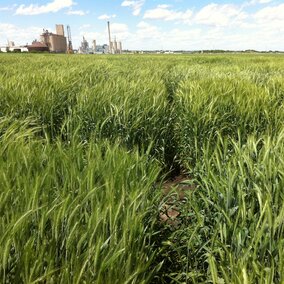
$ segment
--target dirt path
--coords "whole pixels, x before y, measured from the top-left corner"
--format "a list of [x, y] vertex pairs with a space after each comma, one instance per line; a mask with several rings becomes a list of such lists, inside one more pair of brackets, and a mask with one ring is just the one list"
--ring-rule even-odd
[[160, 216], [160, 220], [161, 222], [175, 227], [179, 225], [181, 221], [179, 217], [181, 217], [181, 206], [185, 203], [187, 199], [186, 192], [194, 190], [196, 187], [192, 184], [191, 180], [188, 176], [184, 175], [179, 175], [169, 180], [164, 183], [162, 189], [164, 198], [163, 201], [164, 201], [161, 207]]

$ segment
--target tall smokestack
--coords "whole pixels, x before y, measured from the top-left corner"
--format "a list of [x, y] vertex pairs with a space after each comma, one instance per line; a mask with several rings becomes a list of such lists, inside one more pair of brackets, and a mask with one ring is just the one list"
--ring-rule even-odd
[[117, 53], [118, 47], [116, 39], [116, 37], [115, 37], [113, 45], [115, 45], [113, 47], [115, 55]]
[[109, 53], [112, 53], [112, 47], [111, 36], [110, 27], [110, 23], [108, 20], [107, 24], [108, 22], [108, 28], [109, 42]]
[[118, 44], [118, 49], [120, 54], [122, 54], [122, 43], [120, 41]]

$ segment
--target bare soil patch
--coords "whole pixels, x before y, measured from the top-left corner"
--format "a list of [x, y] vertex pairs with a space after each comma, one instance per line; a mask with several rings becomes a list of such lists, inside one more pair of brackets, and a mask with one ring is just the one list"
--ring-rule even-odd
[[159, 215], [161, 223], [164, 223], [176, 227], [180, 224], [181, 220], [181, 209], [183, 205], [187, 200], [187, 192], [193, 190], [197, 187], [192, 184], [190, 177], [184, 174], [181, 174], [170, 179], [165, 182], [162, 187], [163, 201]]

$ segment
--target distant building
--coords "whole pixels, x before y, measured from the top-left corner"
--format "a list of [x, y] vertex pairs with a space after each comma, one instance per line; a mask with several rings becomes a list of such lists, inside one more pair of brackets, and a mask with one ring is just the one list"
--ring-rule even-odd
[[7, 46], [3, 47], [0, 47], [0, 51], [3, 52], [45, 52], [62, 53], [66, 53], [67, 51], [67, 42], [66, 38], [64, 34], [64, 26], [62, 25], [56, 25], [56, 34], [52, 33], [47, 30], [43, 30], [43, 32], [40, 37], [40, 41], [36, 40], [33, 41], [31, 45], [21, 46], [15, 46], [15, 44], [13, 41], [9, 41]]
[[9, 51], [12, 52], [28, 52], [28, 48], [25, 46], [17, 46], [13, 45], [15, 46], [9, 48]]
[[7, 46], [4, 46], [0, 47], [0, 51], [3, 52], [7, 53], [8, 52], [28, 52], [27, 46], [17, 46], [13, 43], [15, 42], [9, 42]]
[[51, 34], [48, 30], [44, 30], [43, 34], [40, 37], [40, 42], [47, 46], [48, 46], [50, 52], [57, 53], [66, 53], [67, 51], [67, 40], [64, 34], [64, 26], [62, 25], [56, 25], [56, 34], [52, 33]]
[[96, 45], [96, 50], [95, 48], [94, 53], [99, 54], [105, 54], [109, 53], [109, 46], [106, 44], [102, 45]]
[[65, 36], [64, 31], [64, 26], [60, 24], [59, 26], [57, 23], [56, 28], [56, 34], [60, 36], [64, 36], [63, 37]]
[[35, 40], [35, 41], [32, 42], [32, 45], [27, 45], [27, 48], [29, 52], [49, 52], [49, 48], [46, 44]]
[[89, 44], [88, 41], [84, 38], [86, 37], [83, 37], [83, 41], [81, 42], [81, 46], [79, 48], [79, 53], [84, 54], [89, 54], [91, 52], [89, 48]]
[[109, 53], [114, 54], [122, 54], [122, 44], [121, 42], [117, 42], [116, 39], [115, 40], [110, 42], [111, 45]]
[[1, 48], [0, 46], [0, 51], [2, 52], [6, 52], [5, 53], [9, 50], [8, 47], [4, 46], [2, 46]]
[[81, 43], [81, 47], [80, 45], [78, 53], [83, 54], [105, 54], [109, 53], [109, 46], [106, 44], [101, 45], [97, 45], [96, 39], [92, 41], [92, 45], [91, 48], [87, 40], [83, 36], [83, 40]]

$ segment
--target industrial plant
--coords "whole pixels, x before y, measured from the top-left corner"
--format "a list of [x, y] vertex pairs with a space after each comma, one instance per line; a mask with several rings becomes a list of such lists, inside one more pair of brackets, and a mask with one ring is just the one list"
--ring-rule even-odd
[[114, 54], [121, 54], [122, 52], [122, 44], [121, 42], [117, 42], [115, 37], [114, 41], [112, 41], [111, 37], [110, 22], [106, 23], [108, 24], [108, 30], [109, 42], [109, 46], [110, 48], [109, 53]]
[[97, 45], [96, 40], [93, 40], [92, 45], [90, 46], [88, 41], [87, 41], [84, 36], [83, 39], [79, 48], [78, 53], [81, 54], [109, 54], [109, 45], [105, 44], [101, 45]]
[[112, 42], [110, 26], [110, 22], [107, 23], [108, 27], [108, 34], [109, 44], [97, 45], [97, 43], [95, 39], [93, 41], [91, 47], [87, 41], [84, 36], [83, 39], [79, 48], [78, 52], [81, 54], [122, 54], [122, 44], [121, 42], [117, 42], [116, 38], [116, 36]]
[[67, 39], [65, 35], [64, 25], [60, 24], [56, 24], [56, 33], [49, 32], [48, 30], [44, 29], [42, 34], [40, 36], [39, 40], [34, 40], [30, 45], [28, 44], [24, 46], [15, 46], [14, 41], [8, 41], [7, 45], [3, 47], [0, 47], [0, 52], [42, 52], [59, 53], [63, 53], [98, 54], [122, 54], [122, 43], [117, 41], [115, 37], [113, 41], [111, 37], [110, 22], [107, 22], [108, 32], [108, 38], [109, 44], [97, 45], [95, 38], [90, 46], [88, 42], [84, 37], [78, 50], [74, 50], [73, 47], [71, 35], [71, 30], [70, 26], [67, 26]]
[[33, 41], [31, 45], [27, 45], [28, 51], [31, 52], [42, 52], [61, 53], [65, 53], [68, 51], [67, 44], [67, 40], [65, 36], [64, 27], [64, 26], [60, 24], [61, 25], [56, 25], [56, 33], [49, 32], [48, 30], [43, 30], [43, 32], [40, 36], [40, 40], [38, 42], [37, 40]]

